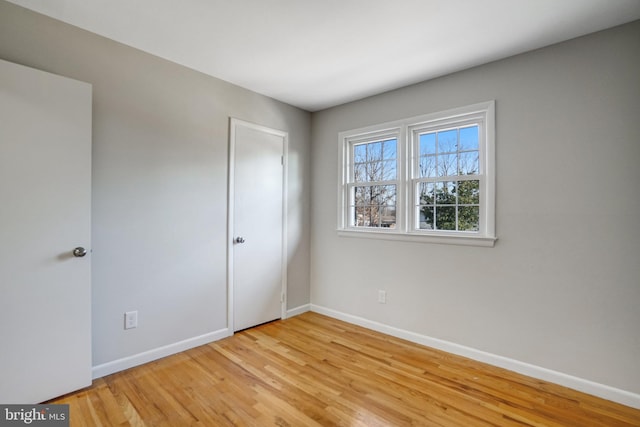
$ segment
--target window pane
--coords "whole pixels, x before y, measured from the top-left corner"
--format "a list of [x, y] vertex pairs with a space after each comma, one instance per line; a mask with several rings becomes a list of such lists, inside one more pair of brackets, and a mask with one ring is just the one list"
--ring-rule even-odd
[[353, 152], [354, 163], [362, 163], [366, 162], [366, 144], [359, 144], [353, 146], [354, 154]]
[[460, 153], [459, 162], [459, 175], [479, 174], [479, 152], [477, 151], [468, 152]]
[[372, 182], [379, 181], [383, 181], [383, 164], [380, 160], [375, 162], [371, 162], [367, 164], [367, 181]]
[[362, 163], [356, 163], [354, 166], [354, 182], [362, 182], [366, 181], [366, 164]]
[[384, 191], [386, 195], [386, 204], [389, 204], [392, 203], [394, 207], [396, 203], [396, 186], [394, 185], [386, 185]]
[[367, 227], [371, 225], [371, 208], [369, 207], [365, 207], [367, 208], [363, 208], [363, 215], [362, 226], [363, 226]]
[[444, 155], [440, 155], [437, 157], [438, 161], [437, 168], [438, 168], [437, 173], [438, 176], [452, 176], [457, 175], [457, 154], [446, 154]]
[[478, 150], [478, 125], [464, 128], [460, 129], [459, 143], [459, 147], [460, 151], [471, 150]]
[[430, 205], [434, 204], [435, 200], [435, 183], [419, 183], [419, 205]]
[[395, 185], [388, 185], [384, 186], [371, 186], [371, 205], [380, 205], [395, 206], [396, 192]]
[[435, 194], [436, 204], [441, 205], [456, 205], [456, 187], [454, 182], [438, 182], [434, 185], [436, 185]]
[[379, 206], [371, 206], [370, 211], [370, 222], [365, 226], [375, 227], [395, 228], [395, 208], [392, 208], [384, 206]]
[[436, 156], [427, 156], [425, 157], [421, 157], [419, 166], [420, 170], [420, 177], [436, 177]]
[[429, 154], [436, 154], [436, 133], [429, 133], [427, 134], [423, 134], [419, 135], [420, 155], [423, 156]]
[[381, 166], [383, 167], [382, 174], [382, 180], [388, 181], [389, 180], [395, 180], [397, 175], [397, 169], [396, 171], [397, 163], [394, 159], [389, 161], [384, 161], [383, 165]]
[[458, 181], [458, 192], [459, 204], [479, 204], [480, 182], [477, 180], [472, 180], [468, 181]]
[[366, 191], [368, 187], [364, 187], [360, 186], [361, 187], [355, 187], [354, 190], [354, 205], [357, 206], [361, 206], [369, 204], [370, 198], [368, 200], [369, 193]]
[[373, 142], [375, 143], [370, 143], [366, 144], [367, 148], [367, 160], [370, 161], [377, 161], [382, 160], [382, 142]]
[[382, 151], [382, 158], [385, 160], [395, 160], [397, 157], [397, 143], [396, 139], [392, 139], [383, 142]]
[[381, 206], [380, 209], [381, 218], [380, 219], [380, 226], [388, 228], [395, 228], [396, 222], [396, 209], [395, 204], [392, 206]]
[[364, 226], [365, 213], [367, 208], [366, 208], [362, 206], [358, 206], [353, 210], [354, 214], [353, 223], [356, 227]]
[[394, 228], [396, 223], [396, 185], [374, 185], [372, 186], [360, 186], [354, 188], [354, 213], [353, 224], [357, 227], [385, 227]]
[[365, 198], [365, 202], [367, 205], [371, 205], [377, 203], [378, 191], [378, 186], [368, 186], [364, 188]]
[[453, 153], [457, 151], [457, 129], [454, 129], [442, 132], [438, 132], [438, 145], [437, 149], [439, 154], [442, 153]]
[[397, 139], [388, 139], [390, 140], [356, 144], [352, 146], [353, 154], [353, 182], [373, 182], [397, 179]]
[[456, 230], [456, 210], [455, 206], [437, 206], [435, 210], [435, 229], [442, 230]]
[[434, 211], [433, 207], [424, 206], [419, 209], [419, 223], [418, 225], [419, 229], [433, 230]]
[[458, 230], [463, 231], [479, 231], [479, 206], [462, 206], [458, 208]]
[[371, 214], [369, 226], [372, 227], [379, 227], [380, 225], [380, 221], [381, 217], [380, 215], [379, 208], [376, 204], [376, 206], [371, 206], [370, 210]]

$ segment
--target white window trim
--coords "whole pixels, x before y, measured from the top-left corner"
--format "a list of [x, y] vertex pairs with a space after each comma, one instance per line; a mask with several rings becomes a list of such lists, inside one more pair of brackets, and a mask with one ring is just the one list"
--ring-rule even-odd
[[[495, 234], [495, 100], [448, 110], [342, 132], [339, 135], [338, 220], [338, 235], [344, 237], [368, 238], [429, 243], [493, 247], [497, 238]], [[483, 123], [479, 148], [481, 159], [481, 193], [480, 231], [476, 233], [455, 231], [451, 232], [413, 229], [415, 210], [410, 202], [413, 198], [412, 175], [416, 147], [413, 135], [419, 130], [448, 124], [459, 125], [462, 120], [474, 119]], [[397, 153], [398, 165], [396, 211], [396, 229], [378, 228], [359, 228], [349, 226], [349, 203], [347, 191], [349, 184], [349, 166], [350, 147], [354, 142], [370, 140], [389, 135], [398, 135]]]
[[[404, 153], [404, 148], [401, 143], [404, 138], [404, 130], [400, 127], [390, 127], [392, 128], [378, 129], [373, 132], [369, 132], [359, 133], [353, 137], [349, 137], [345, 141], [342, 155], [345, 162], [342, 167], [344, 175], [344, 185], [341, 186], [341, 190], [344, 197], [344, 208], [345, 212], [342, 225], [345, 229], [349, 228], [348, 223], [351, 210], [349, 203], [349, 188], [357, 184], [350, 181], [351, 170], [348, 168], [352, 163], [350, 157], [350, 147], [354, 144], [378, 141], [388, 139], [397, 139], [396, 154], [397, 163], [396, 166], [396, 179], [393, 181], [396, 186], [396, 210], [399, 205], [405, 201], [403, 188], [404, 180], [403, 178], [405, 166], [402, 160]], [[394, 229], [378, 228], [375, 232], [382, 233], [392, 233]], [[398, 218], [396, 216], [396, 227], [400, 226]], [[371, 182], [365, 184], [374, 185], [377, 183]]]

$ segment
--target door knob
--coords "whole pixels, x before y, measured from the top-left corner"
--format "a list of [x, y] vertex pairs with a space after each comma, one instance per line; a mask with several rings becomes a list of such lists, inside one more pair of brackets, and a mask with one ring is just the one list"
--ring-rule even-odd
[[73, 252], [74, 257], [83, 257], [86, 255], [87, 251], [85, 248], [81, 247], [76, 247], [73, 251]]
[[244, 238], [239, 236], [240, 237], [236, 237], [234, 240], [235, 243], [241, 244], [245, 242], [245, 239]]

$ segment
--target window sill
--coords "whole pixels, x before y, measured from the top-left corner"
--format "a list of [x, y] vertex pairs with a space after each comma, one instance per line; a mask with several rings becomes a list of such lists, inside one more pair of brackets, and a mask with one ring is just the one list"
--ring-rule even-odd
[[415, 233], [406, 233], [390, 231], [380, 231], [340, 229], [337, 232], [340, 237], [360, 238], [412, 242], [420, 243], [443, 244], [484, 247], [494, 247], [497, 237], [490, 237], [470, 235], [459, 235], [447, 234], [439, 235]]

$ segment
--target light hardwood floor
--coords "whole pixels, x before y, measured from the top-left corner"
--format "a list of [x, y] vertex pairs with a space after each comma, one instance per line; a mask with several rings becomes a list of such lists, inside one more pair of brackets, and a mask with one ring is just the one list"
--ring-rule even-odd
[[231, 337], [138, 367], [96, 380], [92, 387], [51, 401], [70, 404], [71, 426], [283, 426], [491, 426], [640, 426], [640, 411], [551, 384], [388, 336], [314, 313], [306, 313], [283, 321], [278, 321], [238, 333]]

